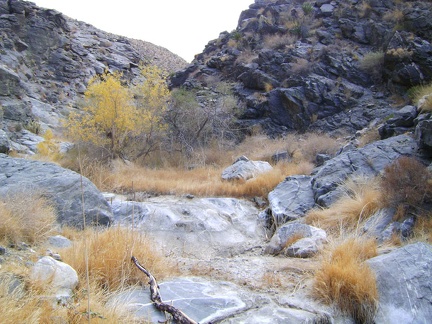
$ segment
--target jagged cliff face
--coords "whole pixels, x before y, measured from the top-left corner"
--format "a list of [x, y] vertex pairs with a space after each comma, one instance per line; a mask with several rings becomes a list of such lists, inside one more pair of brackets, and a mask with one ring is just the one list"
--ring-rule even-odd
[[138, 67], [141, 62], [154, 64], [171, 73], [182, 68], [187, 64], [184, 60], [165, 49], [149, 43], [110, 34], [97, 29], [90, 25], [70, 18], [54, 10], [42, 9], [30, 2], [14, 0], [0, 0], [0, 103], [2, 115], [0, 117], [1, 127], [13, 136], [19, 128], [28, 125], [32, 120], [37, 121], [44, 127], [58, 128], [60, 118], [72, 108], [76, 108], [86, 88], [87, 83], [92, 76], [108, 71], [122, 71], [126, 79], [132, 82], [140, 77], [140, 72]]
[[235, 82], [236, 93], [246, 105], [239, 123], [247, 128], [259, 124], [268, 134], [275, 135], [289, 131], [321, 130], [327, 132], [355, 132], [391, 114], [392, 110], [389, 99], [393, 95], [404, 97], [409, 88], [432, 81], [432, 5], [430, 1], [395, 1], [391, 0], [349, 1], [328, 0], [306, 1], [283, 0], [275, 1], [256, 0], [240, 17], [237, 29], [231, 33], [225, 32], [217, 39], [208, 43], [203, 53], [199, 54], [189, 67], [173, 76], [170, 86], [196, 88], [205, 87], [215, 78]]

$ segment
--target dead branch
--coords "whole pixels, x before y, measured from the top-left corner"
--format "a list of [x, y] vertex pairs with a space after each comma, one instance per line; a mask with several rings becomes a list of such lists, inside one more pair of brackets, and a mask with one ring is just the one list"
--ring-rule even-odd
[[159, 291], [159, 287], [155, 278], [149, 271], [142, 266], [134, 256], [132, 256], [131, 261], [136, 265], [138, 269], [142, 271], [149, 279], [151, 299], [155, 306], [159, 311], [170, 313], [177, 324], [198, 324], [190, 318], [180, 310], [171, 305], [162, 302], [161, 297]]

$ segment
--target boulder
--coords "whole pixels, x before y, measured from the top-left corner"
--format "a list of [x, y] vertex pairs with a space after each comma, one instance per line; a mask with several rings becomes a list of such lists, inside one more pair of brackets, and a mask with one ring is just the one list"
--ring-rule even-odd
[[73, 290], [75, 289], [78, 284], [78, 276], [76, 272], [72, 267], [65, 263], [57, 261], [49, 256], [45, 256], [37, 261], [33, 267], [30, 274], [30, 279], [35, 282], [43, 286], [48, 291], [53, 293], [58, 302], [64, 302], [72, 297]]
[[375, 319], [375, 323], [402, 323], [406, 324], [417, 323], [429, 323], [432, 316], [432, 284], [430, 279], [432, 276], [432, 246], [425, 243], [415, 243], [395, 250], [387, 254], [378, 256], [367, 261], [368, 264], [375, 273], [379, 294], [379, 306]]
[[270, 242], [264, 252], [271, 254], [278, 254], [284, 251], [288, 255], [294, 257], [309, 257], [316, 253], [322, 245], [322, 243], [326, 240], [327, 236], [324, 230], [304, 224], [296, 222], [292, 222], [284, 225], [277, 229]]
[[9, 139], [7, 135], [4, 131], [0, 129], [0, 153], [8, 154], [10, 149], [10, 144]]
[[415, 136], [419, 146], [419, 148], [423, 150], [426, 154], [431, 155], [432, 155], [432, 119], [428, 119], [424, 120], [421, 120], [417, 125], [415, 131]]
[[334, 6], [330, 4], [323, 4], [320, 8], [320, 10], [322, 14], [324, 17], [328, 17], [332, 15], [334, 10]]
[[0, 96], [20, 96], [22, 93], [23, 89], [22, 89], [19, 76], [13, 71], [6, 66], [2, 64], [0, 66]]
[[390, 234], [390, 237], [388, 237], [388, 230], [386, 231], [392, 223], [393, 222], [393, 218], [396, 212], [395, 208], [384, 208], [379, 210], [368, 219], [365, 223], [363, 227], [364, 232], [372, 236], [377, 237], [378, 241], [382, 242], [390, 238], [391, 238], [392, 231]]
[[288, 177], [282, 182], [272, 191], [268, 195], [270, 215], [275, 219], [273, 221], [277, 224], [282, 224], [290, 220], [294, 220], [303, 217], [307, 211], [315, 206], [314, 194], [312, 188], [312, 177], [300, 175], [301, 176], [292, 176]]
[[268, 162], [262, 161], [251, 161], [245, 157], [241, 157], [243, 158], [238, 159], [234, 164], [225, 169], [222, 173], [222, 180], [247, 180], [256, 176], [262, 173], [268, 172], [268, 171], [272, 170], [272, 166]]
[[108, 225], [111, 223], [112, 213], [111, 209], [107, 202], [94, 184], [90, 182], [87, 178], [81, 176], [77, 173], [63, 168], [51, 163], [41, 162], [9, 157], [0, 153], [0, 195], [4, 197], [13, 193], [26, 191], [39, 193], [45, 196], [53, 202], [57, 212], [57, 219], [60, 224], [78, 227], [83, 227], [83, 207], [82, 196], [84, 196], [84, 211], [87, 225]]
[[393, 114], [393, 117], [387, 119], [383, 125], [379, 127], [378, 131], [382, 139], [388, 138], [392, 136], [399, 135], [405, 133], [411, 129], [414, 125], [414, 121], [417, 116], [417, 108], [414, 106], [405, 106]]
[[315, 200], [321, 206], [328, 207], [340, 197], [343, 192], [337, 187], [349, 177], [362, 176], [375, 176], [384, 170], [385, 167], [393, 162], [402, 155], [411, 156], [417, 154], [417, 143], [413, 138], [407, 135], [401, 135], [372, 143], [362, 148], [345, 152], [340, 154], [328, 161], [321, 167], [315, 169], [313, 173], [313, 178], [312, 182]]
[[72, 246], [72, 242], [67, 238], [61, 235], [54, 235], [56, 236], [52, 236], [48, 237], [48, 243], [51, 247], [58, 248], [66, 248]]

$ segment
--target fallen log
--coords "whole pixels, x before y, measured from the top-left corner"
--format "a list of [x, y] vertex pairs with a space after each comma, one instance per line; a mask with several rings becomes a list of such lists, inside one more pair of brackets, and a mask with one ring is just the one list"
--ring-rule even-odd
[[164, 303], [161, 298], [159, 290], [159, 287], [155, 278], [149, 271], [142, 266], [134, 256], [132, 256], [131, 260], [137, 267], [140, 270], [149, 278], [150, 292], [150, 297], [156, 308], [160, 311], [170, 313], [174, 321], [179, 324], [197, 324], [197, 322], [193, 320], [180, 310], [171, 305]]

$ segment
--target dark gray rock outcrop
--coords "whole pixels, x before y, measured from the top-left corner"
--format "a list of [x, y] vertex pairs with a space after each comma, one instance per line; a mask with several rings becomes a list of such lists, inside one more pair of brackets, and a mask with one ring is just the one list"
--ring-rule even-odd
[[368, 264], [376, 274], [376, 278], [379, 294], [379, 307], [375, 319], [375, 323], [391, 323], [424, 324], [429, 323], [432, 316], [432, 283], [430, 279], [432, 276], [432, 249], [431, 245], [424, 243], [415, 243], [395, 250], [387, 254], [378, 256], [367, 261]]
[[415, 130], [415, 136], [420, 148], [424, 154], [428, 156], [432, 156], [432, 119], [430, 114], [420, 115], [417, 119], [417, 124]]
[[345, 152], [328, 161], [321, 167], [316, 169], [313, 174], [313, 188], [315, 200], [319, 205], [328, 207], [340, 196], [341, 192], [338, 187], [343, 181], [350, 177], [361, 176], [371, 177], [376, 175], [383, 171], [385, 167], [403, 155], [410, 156], [416, 155], [418, 147], [415, 139], [407, 135], [401, 135], [372, 143], [362, 148]]
[[10, 149], [10, 144], [9, 139], [7, 135], [4, 131], [0, 129], [0, 153], [8, 154]]
[[294, 1], [257, 1], [241, 14], [236, 31], [221, 33], [218, 39], [209, 42], [202, 53], [198, 55], [189, 67], [176, 73], [171, 80], [171, 87], [191, 86], [199, 88], [205, 86], [209, 77], [216, 77], [237, 83], [234, 88], [237, 95], [246, 106], [238, 121], [240, 125], [246, 128], [260, 125], [268, 134], [273, 136], [294, 131], [305, 131], [310, 129], [328, 132], [344, 131], [352, 134], [376, 120], [382, 120], [392, 114], [390, 95], [394, 93], [405, 95], [407, 89], [415, 85], [426, 84], [432, 80], [432, 65], [431, 24], [432, 6], [430, 2], [418, 1], [402, 4], [395, 1], [371, 1], [367, 8], [359, 9], [358, 2], [337, 1], [312, 2], [310, 7]]
[[417, 107], [413, 106], [406, 106], [393, 113], [390, 118], [387, 119], [384, 123], [379, 129], [379, 133], [382, 139], [388, 138], [393, 136], [398, 135], [405, 133], [409, 131], [414, 127], [415, 119], [418, 116]]
[[[344, 150], [333, 158], [325, 161], [323, 165], [315, 169], [311, 176], [289, 176], [268, 194], [269, 207], [259, 214], [259, 218], [267, 229], [271, 230], [287, 222], [299, 219], [306, 215], [308, 211], [317, 206], [328, 207], [344, 194], [341, 184], [349, 178], [362, 177], [374, 177], [381, 173], [384, 168], [402, 156], [416, 156], [418, 152], [418, 146], [416, 140], [408, 135], [399, 135], [388, 139], [374, 142], [362, 148], [354, 148]], [[382, 241], [390, 238], [393, 233], [400, 233], [404, 239], [410, 235], [409, 224], [405, 224], [406, 229], [406, 235], [402, 235], [402, 224], [391, 222], [392, 216], [377, 214], [364, 229]]]
[[272, 217], [274, 222], [277, 224], [282, 224], [288, 221], [297, 219], [303, 217], [309, 209], [315, 206], [314, 194], [312, 188], [312, 177], [308, 176], [303, 176], [294, 176], [288, 177], [282, 182], [272, 191], [268, 195], [269, 204], [268, 217]]
[[[97, 188], [86, 178], [82, 177], [82, 190], [81, 187], [81, 176], [74, 172], [60, 167], [52, 163], [48, 163], [8, 157], [4, 154], [0, 154], [0, 196], [6, 197], [15, 193], [34, 193], [43, 195], [52, 201], [57, 211], [57, 219], [60, 224], [78, 227], [83, 227], [83, 209], [86, 217], [86, 224], [91, 225], [110, 225], [112, 216], [111, 209], [107, 202]], [[82, 193], [84, 197], [84, 207], [82, 201]]]

